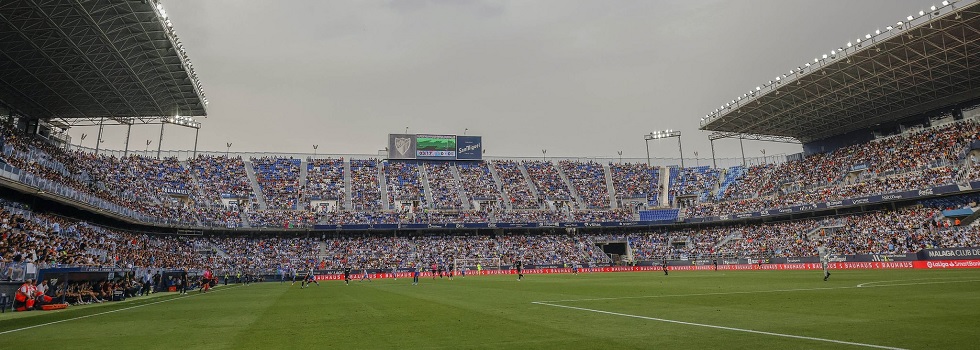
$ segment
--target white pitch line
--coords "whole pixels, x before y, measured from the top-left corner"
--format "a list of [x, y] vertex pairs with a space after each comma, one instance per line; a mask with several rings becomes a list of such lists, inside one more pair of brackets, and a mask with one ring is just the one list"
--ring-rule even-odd
[[710, 328], [750, 333], [789, 338], [817, 341], [871, 348], [898, 350], [906, 350], [901, 348], [861, 343], [829, 339], [778, 333], [714, 325], [713, 325], [674, 320], [620, 313], [600, 310], [577, 307], [541, 302], [531, 302], [534, 304], [585, 311], [618, 316], [642, 319], [670, 323]]
[[894, 282], [918, 281], [937, 280], [950, 280], [950, 277], [941, 277], [937, 278], [933, 278], [911, 279], [894, 280], [880, 281], [875, 281], [858, 284], [857, 287], [862, 287], [874, 284], [880, 284]]
[[702, 293], [686, 294], [655, 295], [618, 297], [590, 298], [540, 301], [542, 303], [569, 302], [592, 301], [637, 299], [656, 298], [676, 297], [699, 296], [728, 295], [747, 294], [769, 293], [784, 292], [807, 291], [867, 288], [874, 288], [915, 285], [942, 284], [957, 283], [978, 282], [980, 279], [974, 279], [970, 280], [944, 281], [879, 285], [867, 285], [871, 283], [897, 282], [895, 281], [884, 281], [863, 283], [856, 286], [824, 287], [768, 290], [725, 292]]
[[[136, 305], [124, 308], [113, 310], [66, 319], [36, 325], [0, 332], [0, 335], [2, 335], [16, 332], [45, 326], [71, 321], [81, 319], [102, 315], [138, 308], [142, 307], [191, 297], [202, 294], [196, 294], [188, 295], [144, 304]], [[235, 286], [218, 290], [217, 288], [214, 292], [240, 287], [240, 286]]]

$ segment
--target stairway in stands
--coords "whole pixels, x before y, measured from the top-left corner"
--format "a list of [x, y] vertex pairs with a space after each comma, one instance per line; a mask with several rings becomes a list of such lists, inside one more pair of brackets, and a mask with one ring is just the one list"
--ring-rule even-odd
[[467, 210], [471, 210], [471, 203], [462, 185], [462, 181], [461, 176], [457, 167], [451, 165], [450, 170], [456, 184], [456, 190], [460, 199], [462, 203], [462, 209]]
[[350, 158], [343, 161], [344, 172], [344, 185], [345, 197], [343, 205], [342, 203], [343, 208], [350, 210], [353, 208], [352, 197], [352, 170]]
[[579, 194], [575, 186], [564, 172], [562, 168], [557, 161], [551, 164], [555, 170], [563, 184], [567, 187], [572, 198], [575, 203], [575, 208], [587, 208], [583, 200]]
[[608, 163], [602, 165], [604, 176], [605, 183], [607, 191], [609, 201], [611, 209], [618, 209], [617, 193], [613, 182], [611, 169]]
[[[298, 184], [300, 188], [306, 188], [307, 184], [308, 174], [308, 169], [310, 162], [301, 160], [299, 168], [300, 169], [300, 173], [298, 177]], [[305, 192], [298, 189], [296, 189], [297, 193], [296, 195], [297, 199], [297, 209], [303, 208], [310, 203], [309, 199], [305, 197]]]
[[501, 195], [500, 199], [504, 205], [505, 209], [511, 210], [513, 209], [513, 205], [510, 201], [508, 196], [505, 191], [502, 185], [501, 177], [497, 172], [494, 165], [490, 162], [488, 160], [485, 164], [493, 179], [495, 186], [497, 190]]
[[[517, 166], [528, 186], [531, 192], [535, 199], [539, 199], [542, 198], [533, 182], [529, 173], [523, 163], [517, 163]], [[544, 206], [543, 201], [539, 209], [547, 209], [545, 205]]]
[[259, 209], [263, 210], [268, 209], [264, 194], [259, 185], [254, 171], [252, 162], [248, 161], [244, 161], [246, 173], [251, 185], [254, 194], [257, 202], [259, 206]]
[[380, 189], [380, 193], [382, 204], [383, 210], [390, 210], [391, 206], [388, 199], [387, 182], [385, 173], [385, 169], [386, 163], [379, 160], [377, 164], [378, 173], [378, 177]]

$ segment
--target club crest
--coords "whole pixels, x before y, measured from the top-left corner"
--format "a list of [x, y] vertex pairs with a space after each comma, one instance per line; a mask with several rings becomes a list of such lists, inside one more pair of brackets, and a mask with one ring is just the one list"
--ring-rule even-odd
[[406, 152], [408, 152], [411, 146], [411, 138], [397, 138], [397, 136], [394, 140], [395, 148], [400, 156], [407, 156]]

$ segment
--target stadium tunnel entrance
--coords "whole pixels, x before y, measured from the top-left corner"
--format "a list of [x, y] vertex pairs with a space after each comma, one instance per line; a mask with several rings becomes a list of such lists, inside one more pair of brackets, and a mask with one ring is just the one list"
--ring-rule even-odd
[[633, 262], [633, 257], [632, 250], [631, 250], [627, 241], [605, 241], [603, 242], [596, 242], [596, 246], [600, 248], [616, 265], [623, 265]]

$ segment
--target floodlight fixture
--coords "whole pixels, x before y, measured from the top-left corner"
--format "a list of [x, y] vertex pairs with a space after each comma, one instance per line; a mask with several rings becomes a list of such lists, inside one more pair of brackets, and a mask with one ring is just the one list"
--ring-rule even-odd
[[925, 12], [923, 11], [919, 11], [919, 16], [924, 16]]
[[947, 1], [943, 1], [941, 4], [944, 6], [948, 6], [949, 4], [949, 2]]
[[906, 19], [909, 21], [911, 21], [915, 18], [914, 17], [910, 15], [910, 17], [909, 15]]
[[936, 11], [936, 9], [937, 9], [935, 5], [932, 5], [930, 8], [931, 11]]

